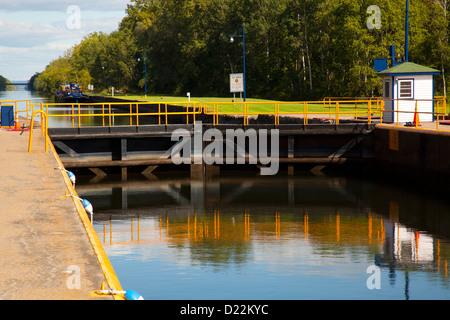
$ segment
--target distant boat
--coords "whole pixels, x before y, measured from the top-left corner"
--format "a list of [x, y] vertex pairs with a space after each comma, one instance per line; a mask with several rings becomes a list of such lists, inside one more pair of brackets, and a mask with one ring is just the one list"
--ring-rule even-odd
[[61, 90], [56, 93], [55, 98], [57, 103], [88, 103], [89, 101], [89, 96], [85, 95], [82, 91], [82, 87], [74, 82], [70, 82], [69, 84], [63, 85], [62, 84]]

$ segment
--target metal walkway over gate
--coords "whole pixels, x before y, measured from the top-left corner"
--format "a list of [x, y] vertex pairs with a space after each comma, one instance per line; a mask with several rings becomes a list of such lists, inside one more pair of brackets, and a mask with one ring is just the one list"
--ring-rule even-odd
[[[80, 104], [34, 103], [28, 101], [0, 102], [0, 105], [6, 103], [14, 103], [16, 117], [32, 123], [41, 124], [42, 133], [50, 137], [64, 165], [69, 168], [87, 168], [97, 174], [104, 175], [112, 168], [118, 168], [125, 177], [128, 169], [134, 167], [144, 173], [150, 173], [159, 166], [175, 164], [170, 154], [177, 142], [173, 140], [173, 132], [184, 129], [191, 138], [195, 133], [195, 127], [201, 124], [201, 138], [208, 129], [215, 129], [224, 136], [228, 130], [258, 133], [279, 130], [279, 156], [280, 164], [292, 172], [294, 165], [307, 164], [319, 169], [328, 165], [366, 161], [373, 158], [373, 144], [372, 133], [376, 123], [383, 123], [384, 99], [356, 99], [328, 98], [321, 101], [283, 102], [173, 102], [169, 103], [149, 102], [111, 102]], [[190, 165], [191, 172], [198, 171], [203, 173], [209, 169], [217, 170], [221, 166], [195, 162], [199, 152], [192, 149], [192, 160], [186, 164]], [[435, 116], [439, 118], [446, 114], [445, 100], [435, 99]], [[249, 149], [247, 145], [241, 153], [245, 160], [245, 164], [249, 164]], [[239, 151], [235, 141], [228, 141], [224, 139], [223, 146], [234, 145], [236, 153]], [[212, 143], [215, 139], [203, 139], [203, 149]], [[32, 151], [32, 131], [28, 150]]]

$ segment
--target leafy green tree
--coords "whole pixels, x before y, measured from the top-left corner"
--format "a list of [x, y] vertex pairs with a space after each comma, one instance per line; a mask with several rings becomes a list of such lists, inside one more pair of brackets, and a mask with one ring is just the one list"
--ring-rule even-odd
[[[86, 36], [81, 43], [73, 48], [63, 57], [52, 62], [36, 80], [36, 86], [48, 92], [54, 90], [56, 83], [77, 79], [88, 81], [101, 91], [109, 85], [119, 89], [142, 92], [145, 81], [145, 65], [141, 59], [147, 53], [147, 78], [148, 90], [155, 93], [183, 95], [188, 91], [195, 95], [229, 96], [229, 73], [243, 72], [243, 43], [240, 38], [230, 44], [230, 35], [241, 33], [244, 24], [246, 33], [246, 74], [248, 96], [288, 100], [311, 100], [329, 96], [380, 96], [382, 88], [380, 79], [373, 69], [374, 58], [388, 57], [389, 45], [396, 45], [396, 59], [401, 60], [405, 54], [405, 1], [377, 0], [381, 20], [375, 29], [368, 26], [367, 21], [371, 18], [373, 1], [368, 0], [134, 0], [128, 5], [125, 16], [117, 30], [109, 34], [95, 32]], [[448, 92], [450, 59], [448, 12], [450, 0], [416, 0], [410, 2], [410, 27], [409, 60], [440, 69], [442, 75], [435, 85], [440, 94]]]
[[72, 81], [76, 82], [83, 86], [87, 86], [91, 82], [91, 77], [89, 73], [86, 69], [75, 69], [71, 60], [71, 51], [69, 50], [65, 55], [51, 62], [46, 68], [37, 78], [35, 81], [35, 86], [36, 90], [44, 94], [51, 95], [60, 89], [63, 84]]
[[9, 80], [4, 77], [0, 75], [0, 91], [6, 91], [8, 90], [10, 86], [9, 86], [5, 84], [10, 83], [10, 80]]

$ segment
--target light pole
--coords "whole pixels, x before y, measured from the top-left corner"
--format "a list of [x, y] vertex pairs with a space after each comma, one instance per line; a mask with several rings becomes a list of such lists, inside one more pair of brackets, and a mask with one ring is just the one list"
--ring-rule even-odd
[[[109, 62], [107, 62], [107, 92], [109, 95]], [[106, 67], [102, 66], [102, 69], [105, 70], [105, 68]]]
[[[144, 56], [144, 60], [145, 76], [145, 97], [147, 97], [147, 62], [146, 64], [147, 58], [147, 53], [145, 52]], [[141, 58], [138, 58], [138, 62], [139, 61], [143, 58], [139, 57]]]
[[243, 76], [244, 94], [244, 103], [246, 100], [246, 65], [245, 60], [246, 62], [245, 56], [246, 58], [245, 43], [245, 27], [246, 26], [242, 25], [242, 35], [231, 35], [230, 42], [234, 42], [234, 37], [242, 37], [243, 39]]
[[406, 0], [406, 10], [405, 29], [405, 61], [408, 62], [409, 56], [408, 58], [409, 52], [408, 53], [409, 49], [409, 0]]

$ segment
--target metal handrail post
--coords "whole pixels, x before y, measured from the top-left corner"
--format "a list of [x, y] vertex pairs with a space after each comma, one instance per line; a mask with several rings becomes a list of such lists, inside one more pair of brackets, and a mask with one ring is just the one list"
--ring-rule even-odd
[[30, 127], [29, 144], [28, 149], [28, 153], [31, 153], [32, 142], [33, 132], [34, 122], [34, 118], [35, 114], [40, 113], [41, 117], [45, 119], [44, 126], [42, 122], [41, 123], [41, 128], [45, 128], [43, 130], [45, 142], [45, 152], [48, 153], [48, 119], [47, 115], [44, 111], [40, 110], [36, 110], [32, 115], [31, 120]]
[[334, 123], [339, 124], [339, 101], [336, 101], [336, 112], [335, 114], [336, 118], [336, 122]]
[[140, 103], [136, 103], [136, 124], [138, 128], [139, 126], [139, 106], [138, 108], [139, 104]]

